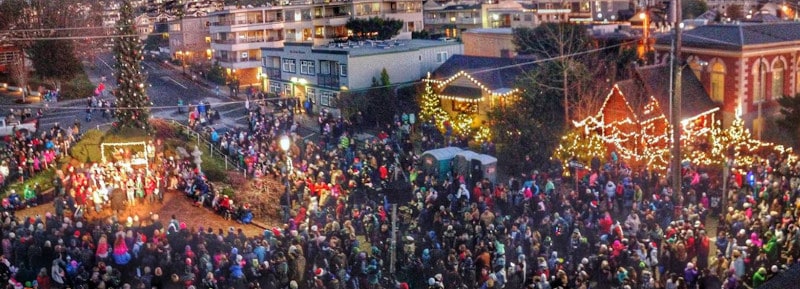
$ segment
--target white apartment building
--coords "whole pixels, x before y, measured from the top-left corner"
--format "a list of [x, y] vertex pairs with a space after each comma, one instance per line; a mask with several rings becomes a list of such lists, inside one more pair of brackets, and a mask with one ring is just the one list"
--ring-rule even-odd
[[280, 96], [299, 98], [301, 103], [308, 99], [313, 105], [313, 109], [316, 113], [321, 109], [327, 109], [335, 113], [338, 96], [343, 91], [355, 91], [371, 87], [373, 78], [378, 78], [385, 68], [392, 83], [404, 83], [418, 81], [434, 71], [451, 57], [464, 52], [463, 44], [453, 41], [412, 39], [412, 40], [365, 41], [342, 43], [333, 43], [321, 46], [314, 46], [310, 43], [287, 42], [282, 48], [262, 48], [262, 69], [264, 73], [261, 78], [262, 84], [267, 91]]
[[345, 39], [349, 33], [345, 25], [351, 17], [363, 18], [380, 17], [402, 20], [404, 24], [397, 39], [410, 39], [412, 31], [420, 31], [423, 27], [422, 0], [345, 0], [341, 1], [323, 0], [291, 0], [277, 6], [247, 7], [227, 7], [223, 10], [209, 14], [212, 18], [209, 28], [212, 40], [211, 47], [214, 59], [244, 85], [251, 84], [258, 84], [261, 73], [261, 48], [281, 48], [286, 43], [302, 43], [316, 46], [325, 45], [336, 39]]

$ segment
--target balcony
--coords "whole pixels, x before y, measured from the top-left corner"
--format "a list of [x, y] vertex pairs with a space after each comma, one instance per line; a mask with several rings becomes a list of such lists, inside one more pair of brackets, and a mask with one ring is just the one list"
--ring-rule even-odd
[[281, 79], [281, 68], [265, 67], [263, 69], [264, 74], [270, 79]]
[[220, 56], [214, 58], [215, 61], [218, 61], [221, 66], [226, 68], [237, 69], [255, 68], [261, 66], [261, 57], [252, 56], [244, 58], [226, 57], [218, 57]]
[[235, 32], [270, 29], [283, 29], [283, 17], [269, 17], [264, 21], [248, 21], [244, 20], [236, 21], [224, 21], [214, 22], [209, 28], [209, 32], [212, 34], [216, 33]]
[[259, 49], [265, 47], [281, 47], [283, 44], [283, 38], [276, 36], [272, 36], [268, 37], [262, 37], [246, 39], [235, 40], [231, 39], [221, 40], [214, 40], [211, 46], [212, 49], [222, 51], [238, 51], [255, 49]]
[[481, 24], [481, 19], [479, 18], [465, 18], [455, 19], [455, 21], [451, 21], [451, 19], [437, 18], [427, 18], [423, 20], [426, 25], [435, 25], [458, 24], [472, 24], [476, 25]]
[[340, 87], [339, 75], [322, 74], [318, 74], [317, 77], [317, 84], [320, 86], [339, 89]]

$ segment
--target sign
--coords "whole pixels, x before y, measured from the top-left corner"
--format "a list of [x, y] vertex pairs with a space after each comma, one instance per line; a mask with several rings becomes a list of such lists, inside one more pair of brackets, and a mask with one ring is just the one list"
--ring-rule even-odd
[[569, 167], [574, 168], [582, 169], [585, 168], [585, 165], [577, 161], [571, 161], [568, 163]]

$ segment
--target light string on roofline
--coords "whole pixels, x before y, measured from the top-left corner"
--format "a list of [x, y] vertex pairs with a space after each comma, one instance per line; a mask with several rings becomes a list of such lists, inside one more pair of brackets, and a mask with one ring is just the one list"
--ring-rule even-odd
[[[665, 171], [670, 157], [671, 125], [653, 95], [645, 106], [643, 115], [651, 117], [643, 121], [633, 121], [630, 116], [620, 120], [608, 121], [602, 111], [616, 93], [624, 100], [626, 106], [630, 109], [630, 105], [622, 92], [615, 86], [596, 115], [588, 117], [580, 121], [572, 121], [576, 129], [564, 136], [553, 156], [566, 161], [576, 156], [582, 161], [588, 161], [591, 157], [605, 155], [604, 149], [609, 148], [618, 153], [619, 158], [635, 163], [643, 164], [652, 169]], [[681, 122], [682, 132], [680, 141], [687, 147], [696, 148], [683, 151], [681, 159], [695, 165], [722, 165], [726, 163], [729, 148], [733, 150], [731, 158], [736, 164], [745, 165], [753, 164], [766, 155], [774, 154], [786, 157], [790, 161], [798, 161], [798, 156], [794, 154], [791, 148], [753, 139], [749, 130], [744, 127], [744, 121], [737, 116], [730, 127], [723, 129], [721, 123], [713, 119], [713, 114], [720, 108], [712, 108]], [[698, 149], [697, 146], [709, 146], [709, 149]], [[632, 117], [637, 118], [631, 109]]]

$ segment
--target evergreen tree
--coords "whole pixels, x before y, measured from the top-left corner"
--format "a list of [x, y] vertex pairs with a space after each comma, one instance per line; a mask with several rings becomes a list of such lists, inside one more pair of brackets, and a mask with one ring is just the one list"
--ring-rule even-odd
[[420, 120], [424, 122], [432, 122], [438, 124], [443, 112], [441, 108], [441, 104], [439, 98], [433, 90], [432, 86], [429, 82], [425, 82], [425, 92], [421, 95], [419, 103], [420, 111]]
[[146, 77], [141, 70], [141, 61], [143, 60], [142, 45], [135, 28], [134, 19], [134, 10], [129, 0], [125, 0], [120, 9], [120, 19], [117, 23], [117, 32], [119, 36], [116, 40], [114, 49], [116, 61], [116, 75], [118, 88], [116, 93], [117, 105], [118, 109], [116, 113], [118, 128], [130, 128], [149, 129], [148, 121], [151, 103], [146, 91]]

